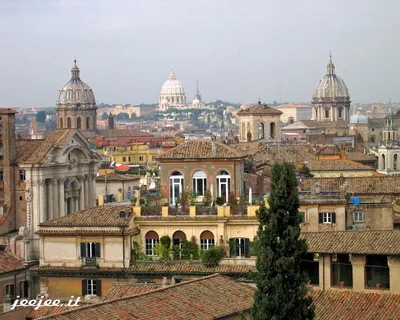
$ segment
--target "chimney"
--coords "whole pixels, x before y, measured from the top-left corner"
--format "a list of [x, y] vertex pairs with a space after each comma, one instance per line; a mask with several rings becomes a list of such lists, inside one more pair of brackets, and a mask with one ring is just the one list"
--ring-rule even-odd
[[16, 224], [16, 213], [15, 209], [16, 193], [15, 179], [16, 163], [16, 150], [15, 127], [15, 117], [16, 111], [11, 109], [0, 109], [1, 124], [0, 133], [0, 137], [3, 148], [3, 157], [4, 203], [10, 210], [9, 214], [14, 217], [10, 226], [10, 230], [20, 228]]
[[168, 286], [167, 277], [163, 277], [162, 284], [162, 286], [163, 288]]
[[212, 156], [216, 156], [217, 152], [216, 139], [215, 135], [213, 135], [212, 138]]

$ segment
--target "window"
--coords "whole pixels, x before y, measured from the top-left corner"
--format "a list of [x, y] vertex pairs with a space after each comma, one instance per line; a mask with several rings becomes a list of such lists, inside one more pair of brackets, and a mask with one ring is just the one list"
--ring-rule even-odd
[[143, 156], [139, 156], [139, 162], [143, 162], [144, 161], [144, 157]]
[[71, 118], [68, 117], [67, 120], [67, 128], [71, 128], [72, 126], [71, 122]]
[[328, 120], [329, 116], [329, 111], [327, 108], [325, 111], [325, 118], [327, 118]]
[[306, 219], [305, 221], [305, 212], [299, 212], [299, 213], [301, 217], [301, 222], [299, 223], [305, 223]]
[[4, 181], [4, 175], [3, 171], [0, 171], [0, 182]]
[[158, 234], [154, 231], [150, 231], [146, 233], [145, 238], [145, 251], [146, 255], [150, 256], [154, 256], [155, 255], [154, 248], [157, 244], [159, 242], [159, 238]]
[[183, 175], [180, 172], [176, 171], [171, 174], [170, 179], [170, 205], [175, 205], [177, 199], [182, 192], [183, 188], [184, 179]]
[[365, 268], [366, 274], [366, 288], [374, 289], [378, 287], [388, 289], [390, 288], [390, 270], [388, 265], [387, 256], [383, 255], [366, 255], [366, 264]]
[[29, 282], [27, 281], [21, 281], [19, 284], [19, 294], [20, 298], [28, 298], [29, 296]]
[[233, 238], [229, 239], [229, 246], [231, 258], [232, 256], [241, 257], [250, 257], [250, 253], [249, 246], [250, 240], [247, 238]]
[[342, 110], [340, 107], [338, 110], [338, 117], [339, 119], [342, 118]]
[[122, 162], [126, 162], [126, 157], [123, 157], [122, 160]]
[[14, 299], [15, 289], [14, 284], [6, 284], [4, 288], [5, 288], [5, 293], [4, 291], [5, 296], [7, 296], [11, 298], [12, 298], [12, 300]]
[[196, 194], [200, 196], [204, 196], [205, 195], [207, 179], [206, 173], [202, 171], [198, 171], [194, 173], [193, 178], [193, 190]]
[[26, 177], [25, 170], [20, 170], [19, 172], [20, 176], [20, 180], [22, 181], [26, 180]]
[[362, 212], [354, 212], [353, 215], [353, 222], [358, 223], [360, 223], [364, 221], [364, 213]]
[[319, 215], [319, 223], [322, 224], [335, 224], [336, 222], [336, 213], [334, 212], [320, 212]]
[[314, 253], [307, 253], [301, 261], [300, 266], [301, 271], [306, 272], [309, 278], [312, 285], [318, 285], [319, 283], [319, 260], [318, 262], [319, 257], [318, 256], [313, 254]]
[[229, 201], [230, 187], [230, 176], [228, 172], [226, 171], [222, 171], [216, 176], [217, 182], [217, 197], [221, 197], [226, 204]]
[[82, 280], [82, 296], [90, 295], [91, 296], [101, 296], [101, 280], [85, 279], [87, 280]]
[[88, 116], [86, 119], [86, 129], [90, 129], [90, 119]]
[[23, 199], [23, 197], [21, 196], [19, 196], [19, 200], [22, 201]]
[[349, 254], [336, 254], [332, 256], [332, 262], [331, 260], [332, 267], [331, 280], [332, 286], [336, 286], [353, 287], [353, 281], [352, 266]]
[[207, 250], [215, 246], [215, 242], [213, 233], [207, 230], [205, 231], [203, 231], [200, 236], [200, 249], [203, 250]]
[[397, 170], [397, 159], [398, 157], [396, 153], [394, 156], [393, 162], [394, 170]]
[[81, 119], [79, 116], [77, 119], [77, 129], [81, 129]]
[[100, 243], [88, 242], [85, 242], [81, 243], [81, 257], [100, 257]]
[[128, 160], [130, 163], [131, 161], [131, 157], [129, 155]]

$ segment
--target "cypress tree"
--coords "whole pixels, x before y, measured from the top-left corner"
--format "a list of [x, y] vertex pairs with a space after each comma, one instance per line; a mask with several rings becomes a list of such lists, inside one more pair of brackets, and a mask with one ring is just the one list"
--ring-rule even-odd
[[258, 239], [258, 254], [254, 279], [258, 289], [254, 296], [254, 304], [251, 312], [253, 320], [297, 320], [314, 319], [315, 315], [311, 297], [306, 297], [308, 277], [300, 268], [301, 260], [307, 252], [307, 245], [305, 240], [299, 240], [301, 216], [298, 211], [299, 207], [299, 201], [297, 187], [297, 181], [294, 166], [288, 163], [277, 163], [272, 166], [271, 173], [271, 185], [270, 196], [268, 200], [269, 208], [262, 202], [257, 214], [259, 220]]

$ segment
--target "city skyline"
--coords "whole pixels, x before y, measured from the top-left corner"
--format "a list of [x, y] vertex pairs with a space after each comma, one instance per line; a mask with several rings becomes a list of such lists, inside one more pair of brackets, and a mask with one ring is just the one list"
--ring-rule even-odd
[[211, 1], [191, 2], [176, 0], [143, 2], [133, 1], [77, 1], [6, 1], [0, 2], [0, 32], [5, 50], [1, 50], [0, 55], [3, 65], [0, 80], [0, 105], [16, 107], [55, 106], [59, 90], [69, 81], [75, 56], [81, 72], [81, 78], [93, 89], [97, 102], [126, 104], [155, 103], [172, 65], [178, 79], [184, 87], [189, 103], [196, 93], [196, 79], [200, 81], [200, 93], [205, 101], [225, 100], [244, 103], [256, 102], [259, 97], [264, 101], [311, 101], [314, 90], [320, 78], [324, 76], [331, 51], [337, 75], [344, 80], [349, 89], [351, 100], [356, 102], [400, 100], [398, 89], [400, 82], [396, 74], [399, 67], [400, 48], [392, 42], [393, 34], [400, 29], [396, 17], [400, 4], [390, 0], [382, 7], [378, 1], [361, 1], [326, 3], [314, 1], [275, 3], [271, 1], [220, 1], [216, 3]]

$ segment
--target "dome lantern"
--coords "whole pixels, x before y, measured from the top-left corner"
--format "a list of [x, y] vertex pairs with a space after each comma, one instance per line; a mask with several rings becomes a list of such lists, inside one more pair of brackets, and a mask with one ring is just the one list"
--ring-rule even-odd
[[71, 80], [76, 80], [80, 79], [80, 71], [76, 63], [76, 60], [74, 60], [74, 65], [72, 69], [71, 70], [71, 75], [72, 73]]

